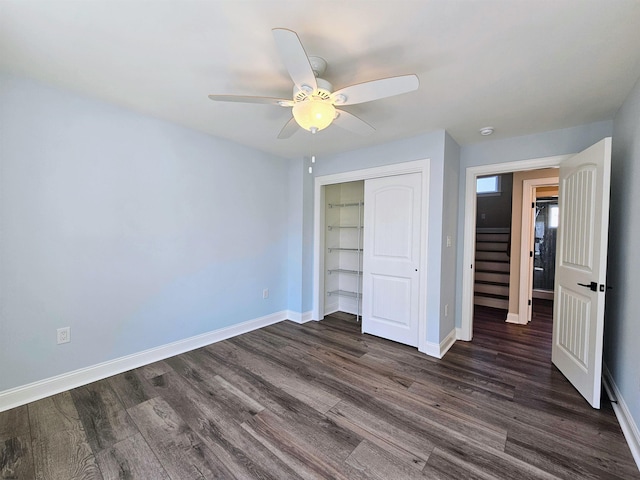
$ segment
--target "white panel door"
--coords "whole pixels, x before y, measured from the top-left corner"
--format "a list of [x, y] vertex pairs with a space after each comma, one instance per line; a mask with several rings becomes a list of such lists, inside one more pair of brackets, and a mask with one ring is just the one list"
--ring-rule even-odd
[[371, 334], [412, 346], [418, 347], [419, 278], [421, 219], [421, 173], [408, 174], [365, 180], [364, 211], [363, 273], [363, 305], [362, 332]]
[[552, 361], [594, 408], [600, 408], [603, 333], [604, 327], [604, 305], [605, 301], [610, 180], [611, 139], [607, 138], [563, 162], [560, 168], [559, 209], [560, 215], [556, 251], [555, 304], [554, 309]]

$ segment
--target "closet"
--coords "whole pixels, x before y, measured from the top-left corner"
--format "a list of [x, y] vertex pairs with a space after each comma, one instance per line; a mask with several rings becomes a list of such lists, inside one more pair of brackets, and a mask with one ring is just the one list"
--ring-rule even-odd
[[325, 278], [324, 307], [325, 315], [338, 311], [346, 312], [355, 315], [359, 321], [362, 314], [362, 285], [364, 193], [364, 180], [344, 183], [327, 185], [325, 191], [325, 243], [325, 257], [324, 274]]
[[320, 177], [315, 178], [314, 231], [315, 239], [314, 264], [315, 285], [313, 318], [321, 320], [327, 315], [339, 311], [355, 315], [361, 323], [362, 332], [417, 347], [421, 338], [425, 338], [424, 323], [420, 324], [420, 318], [426, 318], [424, 295], [427, 277], [426, 258], [426, 237], [427, 214], [428, 161], [424, 160]]

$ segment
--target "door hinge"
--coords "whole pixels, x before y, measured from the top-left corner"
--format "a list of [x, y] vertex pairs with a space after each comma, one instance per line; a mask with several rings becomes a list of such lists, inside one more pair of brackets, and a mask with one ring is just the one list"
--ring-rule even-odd
[[533, 251], [530, 251], [530, 257], [533, 257]]
[[531, 208], [535, 208], [535, 202], [532, 202], [531, 206], [533, 207]]
[[528, 301], [528, 306], [531, 306], [532, 305], [532, 301], [530, 298]]

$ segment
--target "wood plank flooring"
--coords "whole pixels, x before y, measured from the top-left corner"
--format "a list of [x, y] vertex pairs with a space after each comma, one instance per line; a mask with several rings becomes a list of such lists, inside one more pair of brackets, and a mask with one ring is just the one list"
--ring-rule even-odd
[[430, 358], [409, 347], [360, 333], [353, 316], [338, 313], [322, 321], [299, 325], [287, 321], [54, 396], [0, 414], [0, 479], [83, 479], [352, 479], [640, 479], [640, 475], [609, 404], [605, 401], [600, 411], [593, 410], [550, 363], [551, 309], [544, 301], [536, 305], [530, 326], [506, 325], [492, 308], [476, 307], [474, 342], [457, 342], [442, 360]]

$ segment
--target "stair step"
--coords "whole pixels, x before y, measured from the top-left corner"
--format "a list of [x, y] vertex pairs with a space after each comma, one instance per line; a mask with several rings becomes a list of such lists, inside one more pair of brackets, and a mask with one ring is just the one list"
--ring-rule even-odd
[[509, 305], [508, 298], [507, 300], [481, 296], [474, 296], [474, 304], [507, 310]]
[[507, 285], [496, 284], [486, 283], [480, 283], [476, 282], [474, 286], [474, 294], [494, 295], [508, 298], [509, 292], [509, 286]]
[[509, 262], [489, 261], [476, 261], [475, 267], [476, 271], [491, 272], [509, 272]]
[[508, 262], [510, 259], [509, 255], [505, 252], [493, 251], [476, 251], [475, 256], [476, 261], [481, 260], [491, 260], [495, 261]]
[[509, 239], [509, 233], [484, 233], [476, 232], [476, 242], [501, 242], [508, 243]]
[[477, 279], [475, 279], [475, 284], [489, 285], [502, 286], [509, 286], [509, 282], [496, 281]]
[[484, 272], [476, 270], [475, 273], [475, 281], [481, 281], [496, 282], [503, 283], [509, 285], [510, 277], [508, 273], [490, 272]]
[[508, 244], [507, 242], [488, 242], [476, 241], [476, 251], [502, 251], [506, 252]]

